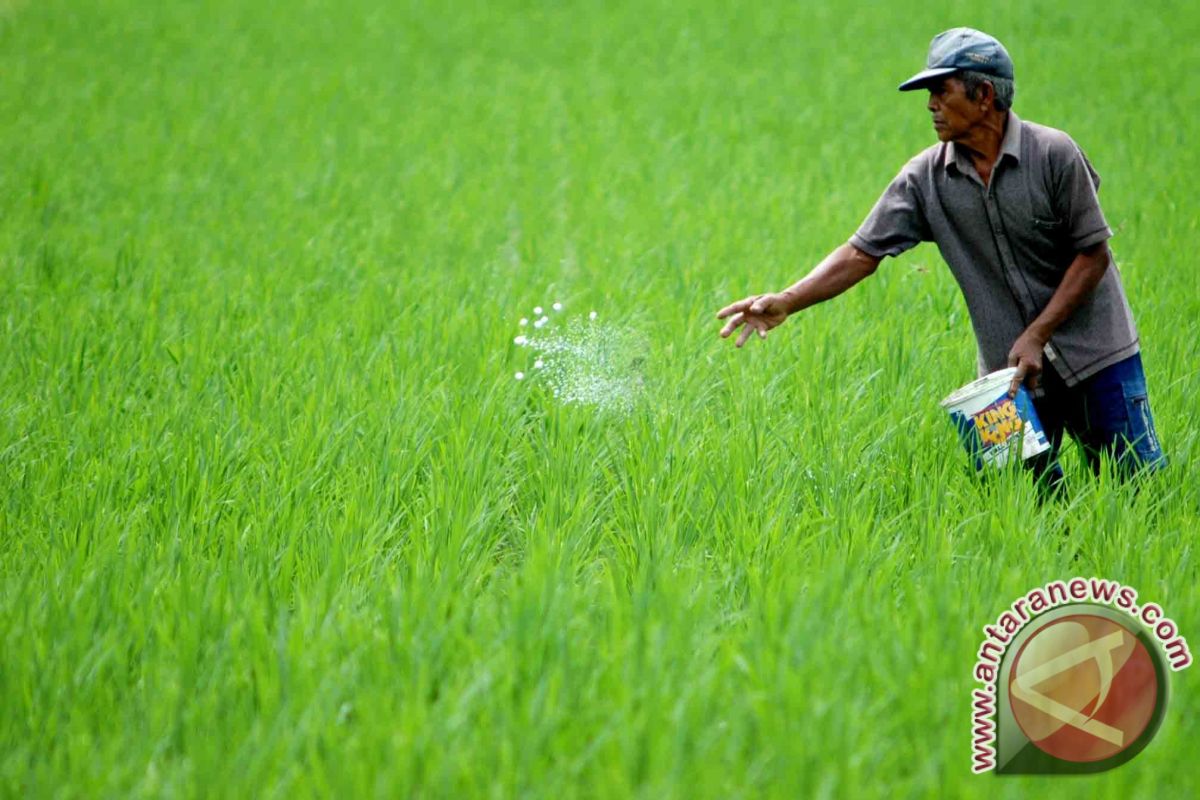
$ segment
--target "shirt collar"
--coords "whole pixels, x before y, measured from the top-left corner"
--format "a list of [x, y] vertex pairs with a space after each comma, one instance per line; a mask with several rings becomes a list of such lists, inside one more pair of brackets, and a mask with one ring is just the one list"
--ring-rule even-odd
[[[1021, 122], [1015, 113], [1009, 110], [1007, 124], [1000, 151], [997, 161], [997, 166], [1007, 156], [1019, 163], [1022, 137]], [[944, 149], [943, 164], [946, 168], [953, 167], [961, 173], [965, 173], [967, 166], [971, 164], [970, 158], [964, 153], [960, 153], [954, 142], [949, 142]]]

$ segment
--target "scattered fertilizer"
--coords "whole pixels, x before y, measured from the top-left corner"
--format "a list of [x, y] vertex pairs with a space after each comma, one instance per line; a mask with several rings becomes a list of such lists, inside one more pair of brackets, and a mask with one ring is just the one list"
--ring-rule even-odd
[[[563, 403], [627, 412], [631, 410], [644, 389], [642, 366], [644, 360], [638, 348], [638, 340], [632, 330], [600, 322], [595, 310], [587, 314], [587, 319], [563, 317], [552, 322], [548, 316], [539, 316], [533, 323], [534, 332], [515, 336], [514, 344], [532, 351], [533, 359], [531, 381], [548, 386], [553, 397]], [[550, 306], [555, 312], [563, 310], [563, 303], [555, 302]], [[525, 380], [525, 372], [517, 372], [516, 380]], [[539, 305], [533, 312], [537, 316], [543, 311]], [[522, 318], [522, 327], [528, 321]]]

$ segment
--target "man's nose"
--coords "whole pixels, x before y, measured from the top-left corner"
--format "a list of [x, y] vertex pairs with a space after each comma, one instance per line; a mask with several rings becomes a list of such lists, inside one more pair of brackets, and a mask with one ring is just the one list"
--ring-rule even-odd
[[927, 104], [927, 109], [932, 112], [937, 111], [937, 96], [931, 92]]

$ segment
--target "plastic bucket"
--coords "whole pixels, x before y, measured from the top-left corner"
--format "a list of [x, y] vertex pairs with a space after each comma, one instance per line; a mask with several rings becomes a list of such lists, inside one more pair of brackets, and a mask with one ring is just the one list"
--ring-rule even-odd
[[1019, 387], [1016, 397], [1011, 399], [1007, 392], [1017, 368], [1007, 368], [989, 374], [962, 387], [941, 401], [941, 406], [947, 410], [960, 435], [960, 439], [974, 461], [977, 470], [1005, 467], [1014, 451], [1023, 460], [1051, 449], [1050, 444], [1024, 385]]

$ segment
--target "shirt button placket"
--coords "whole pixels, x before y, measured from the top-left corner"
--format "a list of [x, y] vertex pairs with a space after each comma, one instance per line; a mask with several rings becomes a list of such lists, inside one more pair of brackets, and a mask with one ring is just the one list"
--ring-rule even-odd
[[1020, 273], [1003, 225], [998, 204], [993, 193], [995, 174], [984, 195], [985, 208], [996, 245], [1009, 284], [1026, 320], [1032, 319], [1036, 312], [1033, 308], [1033, 298], [1028, 295], [1026, 283]]

